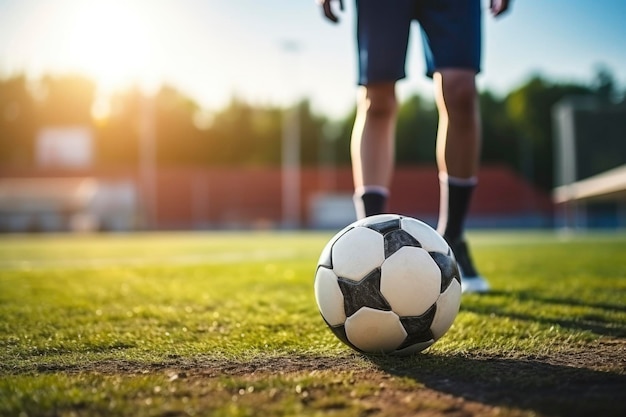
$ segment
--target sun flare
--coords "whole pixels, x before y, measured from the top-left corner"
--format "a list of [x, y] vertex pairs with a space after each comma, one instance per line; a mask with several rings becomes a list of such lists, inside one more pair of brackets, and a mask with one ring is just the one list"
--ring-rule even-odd
[[99, 86], [105, 90], [119, 87], [130, 82], [149, 81], [155, 77], [154, 33], [151, 28], [148, 16], [133, 8], [131, 2], [98, 0], [78, 4], [68, 29], [70, 48], [73, 60], [80, 69], [95, 79]]

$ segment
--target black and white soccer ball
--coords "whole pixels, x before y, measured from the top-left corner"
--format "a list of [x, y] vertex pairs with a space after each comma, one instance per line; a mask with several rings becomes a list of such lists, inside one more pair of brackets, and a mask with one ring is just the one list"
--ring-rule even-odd
[[411, 354], [424, 350], [444, 335], [451, 326], [459, 311], [461, 296], [461, 278], [453, 253], [445, 240], [430, 226], [414, 218], [391, 214], [382, 214], [354, 222], [336, 234], [324, 248], [318, 262], [314, 284], [316, 300], [323, 319], [338, 338], [353, 349], [363, 353]]

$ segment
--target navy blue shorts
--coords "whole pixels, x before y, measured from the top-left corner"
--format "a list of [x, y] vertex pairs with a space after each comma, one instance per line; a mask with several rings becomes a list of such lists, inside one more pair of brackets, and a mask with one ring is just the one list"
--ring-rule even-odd
[[480, 72], [482, 19], [481, 14], [481, 0], [356, 0], [357, 20], [357, 43], [358, 51], [359, 85], [365, 85], [376, 82], [396, 81], [405, 77], [405, 63], [411, 22], [417, 21], [421, 29], [427, 73], [430, 78], [438, 69], [445, 68], [471, 69]]

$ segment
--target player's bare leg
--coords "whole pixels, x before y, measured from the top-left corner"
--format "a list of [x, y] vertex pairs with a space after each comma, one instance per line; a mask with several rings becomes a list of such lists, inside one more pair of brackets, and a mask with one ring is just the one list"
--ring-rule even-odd
[[470, 70], [448, 69], [434, 73], [435, 91], [435, 96], [439, 114], [439, 123], [437, 143], [437, 162], [440, 172], [444, 172], [453, 177], [467, 179], [476, 177], [478, 170], [481, 140], [481, 132], [479, 106], [475, 81], [475, 72]]
[[464, 292], [486, 292], [489, 288], [487, 282], [476, 272], [463, 235], [465, 222], [477, 178], [481, 141], [481, 131], [479, 105], [475, 82], [475, 74], [473, 70], [453, 69], [444, 69], [434, 74], [436, 101], [439, 113], [439, 122], [437, 142], [437, 163], [440, 177], [441, 191], [440, 212], [438, 230], [450, 244], [457, 258], [464, 279], [462, 280]]
[[351, 150], [353, 177], [355, 189], [355, 206], [359, 218], [381, 213], [385, 211], [386, 201], [394, 167], [394, 149], [397, 103], [395, 92], [395, 82], [383, 82], [360, 87], [357, 102], [357, 113], [351, 140]]

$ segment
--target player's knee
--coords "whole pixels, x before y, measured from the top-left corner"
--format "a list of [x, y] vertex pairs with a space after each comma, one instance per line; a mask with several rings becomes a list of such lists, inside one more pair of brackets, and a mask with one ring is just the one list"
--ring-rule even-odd
[[453, 78], [446, 81], [445, 79], [443, 88], [444, 100], [447, 112], [450, 114], [473, 114], [477, 105], [477, 93], [475, 84], [473, 79], [463, 78]]
[[397, 104], [395, 100], [390, 100], [380, 101], [382, 100], [374, 101], [370, 101], [367, 108], [367, 113], [368, 117], [385, 118], [394, 117], [396, 113], [397, 109]]
[[359, 104], [360, 110], [366, 113], [367, 117], [378, 118], [383, 118], [394, 117], [397, 111], [398, 104], [396, 99], [394, 85], [392, 84], [382, 84], [379, 85], [364, 87], [361, 93]]
[[366, 113], [368, 117], [381, 118], [385, 118], [392, 117], [396, 114], [398, 105], [395, 96], [390, 96], [375, 95], [371, 96], [368, 96], [364, 104]]

